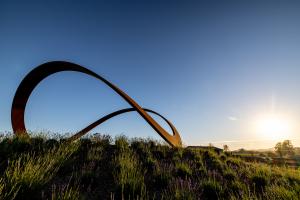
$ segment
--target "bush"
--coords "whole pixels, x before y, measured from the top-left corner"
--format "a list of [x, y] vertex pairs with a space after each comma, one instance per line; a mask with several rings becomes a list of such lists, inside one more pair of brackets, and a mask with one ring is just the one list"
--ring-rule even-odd
[[160, 173], [156, 173], [158, 174], [154, 175], [154, 184], [155, 188], [159, 189], [159, 190], [167, 188], [172, 179], [172, 177], [171, 173], [167, 172], [162, 172]]
[[[227, 185], [225, 186], [227, 186], [226, 191], [226, 195], [231, 196], [234, 198], [239, 199], [244, 199], [243, 197], [245, 196], [249, 197], [248, 191], [249, 193], [249, 191], [246, 185], [239, 181], [233, 181], [231, 182]], [[248, 198], [244, 198], [246, 199]]]
[[44, 147], [46, 149], [51, 149], [56, 147], [60, 144], [59, 143], [57, 140], [53, 139], [50, 139], [46, 141]]
[[123, 151], [127, 150], [129, 148], [129, 144], [128, 139], [126, 136], [122, 135], [121, 136], [117, 136], [115, 139], [115, 144], [117, 149], [122, 152]]
[[218, 157], [214, 152], [210, 151], [205, 151], [203, 155], [203, 161], [208, 169], [211, 170], [216, 170], [220, 172], [223, 170], [223, 164], [219, 159]]
[[80, 199], [80, 194], [79, 187], [77, 186], [73, 187], [69, 185], [71, 184], [66, 184], [68, 185], [58, 185], [60, 186], [54, 185], [52, 187], [52, 195], [51, 199], [54, 200], [75, 200]]
[[12, 152], [19, 153], [28, 152], [30, 150], [31, 144], [30, 146], [30, 141], [29, 137], [23, 136], [17, 136], [13, 138], [11, 142], [10, 147]]
[[232, 171], [230, 170], [228, 170], [224, 172], [223, 176], [225, 180], [225, 181], [232, 182], [236, 180], [237, 178], [236, 174]]
[[30, 141], [32, 148], [33, 151], [37, 151], [39, 152], [43, 150], [44, 146], [44, 138], [40, 137], [33, 137], [35, 138], [31, 138]]
[[284, 187], [280, 186], [272, 185], [271, 186], [267, 188], [265, 193], [264, 198], [268, 200], [278, 199], [287, 200], [292, 200], [299, 199], [299, 197], [293, 190], [289, 190]]
[[91, 139], [92, 141], [105, 147], [109, 146], [112, 142], [112, 139], [110, 135], [102, 135], [98, 133], [97, 133], [95, 134], [91, 137]]
[[219, 198], [221, 195], [222, 189], [221, 185], [217, 182], [213, 180], [206, 180], [208, 181], [204, 181], [201, 185], [202, 193], [201, 197], [204, 199], [210, 200], [213, 199], [219, 199]]
[[176, 175], [181, 178], [190, 178], [188, 177], [192, 176], [192, 171], [189, 166], [190, 165], [188, 165], [185, 163], [180, 163], [176, 164], [175, 171], [176, 169]]
[[256, 190], [256, 191], [260, 191], [265, 189], [265, 188], [268, 183], [268, 181], [266, 177], [262, 175], [255, 175], [251, 177], [251, 180], [254, 185], [254, 186]]
[[161, 199], [174, 199], [179, 200], [186, 199], [188, 200], [199, 199], [199, 197], [196, 191], [196, 189], [195, 185], [192, 185], [191, 181], [187, 179], [188, 180], [184, 180], [180, 178], [176, 179], [174, 179], [169, 186], [167, 190], [165, 190], [163, 195]]

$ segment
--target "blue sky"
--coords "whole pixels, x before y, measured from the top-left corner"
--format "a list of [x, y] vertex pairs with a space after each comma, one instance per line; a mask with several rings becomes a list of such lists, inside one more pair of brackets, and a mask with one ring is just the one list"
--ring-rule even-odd
[[[47, 1], [4, 1], [0, 0], [0, 132], [11, 131], [10, 114], [12, 99], [18, 85], [24, 76], [37, 65], [54, 60], [64, 60], [80, 64], [103, 76], [117, 85], [131, 96], [142, 106], [159, 112], [172, 121], [179, 131], [185, 144], [192, 145], [212, 143], [216, 145], [227, 143], [232, 147], [263, 148], [275, 145], [273, 140], [267, 142], [256, 133], [253, 123], [258, 115], [271, 112], [276, 112], [295, 122], [300, 120], [300, 4], [296, 1], [105, 1]], [[45, 130], [56, 132], [72, 132], [79, 130], [100, 117], [121, 108], [128, 107], [127, 103], [104, 85], [84, 75], [72, 72], [63, 72], [49, 77], [38, 86], [30, 98], [26, 111], [26, 122], [27, 128], [34, 131]], [[130, 113], [110, 120], [93, 131], [113, 135], [124, 134], [130, 137], [137, 136], [159, 138], [137, 113]], [[296, 122], [289, 139], [300, 146], [300, 127]]]

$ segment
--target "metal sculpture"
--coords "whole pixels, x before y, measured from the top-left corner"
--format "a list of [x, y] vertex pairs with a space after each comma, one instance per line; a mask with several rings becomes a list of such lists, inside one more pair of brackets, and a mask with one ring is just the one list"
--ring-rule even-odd
[[[180, 147], [182, 144], [180, 136], [178, 132], [171, 122], [158, 113], [149, 109], [142, 108], [130, 97], [124, 92], [116, 86], [102, 77], [90, 70], [79, 65], [73, 63], [62, 61], [53, 61], [41, 65], [32, 70], [22, 81], [19, 86], [15, 94], [12, 105], [11, 116], [12, 126], [13, 130], [16, 135], [28, 135], [25, 125], [24, 117], [26, 105], [29, 98], [31, 94], [34, 89], [42, 80], [51, 75], [58, 72], [67, 71], [74, 71], [83, 73], [91, 76], [97, 79], [102, 81], [122, 97], [126, 101], [133, 107], [116, 111], [103, 117], [89, 125], [68, 139], [70, 141], [75, 140], [84, 135], [89, 131], [107, 120], [115, 116], [125, 113], [134, 111], [138, 112], [155, 131], [169, 144], [174, 147]], [[160, 116], [170, 127], [174, 135], [171, 135], [158, 124], [147, 112]]]

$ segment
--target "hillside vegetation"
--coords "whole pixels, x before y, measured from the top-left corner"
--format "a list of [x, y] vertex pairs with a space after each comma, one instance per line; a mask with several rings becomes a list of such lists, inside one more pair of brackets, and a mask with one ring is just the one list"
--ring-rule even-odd
[[114, 141], [108, 136], [99, 135], [88, 139], [82, 139], [72, 143], [68, 143], [64, 140], [47, 139], [43, 137], [23, 138], [2, 138], [0, 144], [0, 199], [271, 199], [300, 199], [300, 170], [273, 166], [251, 162], [247, 162], [229, 153], [218, 153], [211, 150], [195, 150], [184, 148], [171, 148], [166, 145], [150, 140], [134, 139], [130, 140], [123, 136], [116, 137]]

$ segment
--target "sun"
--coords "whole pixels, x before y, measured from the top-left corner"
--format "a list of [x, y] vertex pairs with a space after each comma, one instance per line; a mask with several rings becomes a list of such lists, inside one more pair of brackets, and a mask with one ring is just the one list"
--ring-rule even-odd
[[259, 136], [264, 139], [273, 140], [280, 140], [287, 139], [289, 138], [292, 132], [291, 124], [290, 124], [289, 120], [279, 115], [271, 114], [269, 115], [265, 115], [261, 117], [258, 118], [256, 125], [256, 131]]

